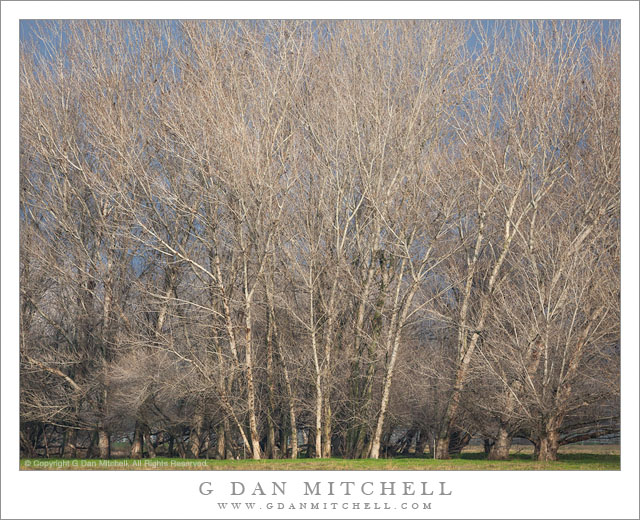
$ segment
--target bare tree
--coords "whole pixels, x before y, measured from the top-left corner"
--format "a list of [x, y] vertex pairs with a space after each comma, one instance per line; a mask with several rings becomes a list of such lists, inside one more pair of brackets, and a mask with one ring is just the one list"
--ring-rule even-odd
[[41, 25], [37, 39], [21, 47], [20, 192], [21, 246], [21, 447], [28, 454], [60, 452], [71, 458], [82, 448], [108, 458], [113, 436], [131, 439], [131, 457], [178, 453], [182, 457], [372, 457], [435, 446], [435, 457], [446, 458], [478, 432], [491, 440], [490, 458], [506, 458], [514, 435], [530, 437], [541, 460], [554, 460], [559, 444], [613, 430], [618, 426], [619, 306], [619, 48], [616, 25], [590, 22], [544, 22], [482, 23], [397, 21], [293, 21], [61, 22]]
[[488, 79], [464, 109], [467, 115], [458, 117], [460, 142], [465, 146], [465, 163], [459, 163], [470, 186], [470, 202], [475, 199], [475, 206], [467, 207], [459, 226], [461, 239], [469, 243], [466, 258], [453, 278], [462, 282], [455, 291], [460, 304], [456, 307], [459, 350], [458, 367], [451, 396], [440, 430], [438, 457], [447, 458], [450, 430], [454, 422], [470, 364], [485, 331], [488, 317], [492, 314], [494, 293], [508, 276], [507, 262], [516, 239], [535, 218], [536, 208], [565, 183], [572, 173], [572, 164], [583, 116], [575, 110], [576, 96], [586, 72], [577, 66], [590, 47], [582, 45], [586, 30], [578, 24], [535, 23], [504, 26], [505, 36], [495, 31], [490, 39], [480, 32], [483, 50], [474, 64], [474, 73]]

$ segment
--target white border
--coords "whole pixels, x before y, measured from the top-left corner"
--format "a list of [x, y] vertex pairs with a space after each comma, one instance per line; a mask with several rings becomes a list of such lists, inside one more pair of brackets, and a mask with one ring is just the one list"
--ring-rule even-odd
[[[212, 481], [214, 488], [220, 489], [230, 480], [288, 481], [290, 487], [303, 480], [346, 480], [447, 481], [454, 494], [450, 497], [433, 497], [431, 511], [421, 512], [407, 518], [638, 518], [638, 174], [638, 2], [2, 2], [2, 14], [2, 260], [1, 264], [2, 316], [2, 518], [214, 518], [232, 514], [215, 508], [216, 498], [200, 496], [196, 488], [203, 480]], [[618, 472], [216, 472], [18, 472], [18, 192], [18, 23], [20, 18], [151, 18], [565, 18], [622, 18], [622, 188], [622, 291], [622, 353], [623, 359], [622, 470]], [[341, 511], [331, 512], [260, 510], [253, 517], [264, 518], [328, 517], [390, 518], [390, 512]], [[235, 518], [249, 517], [246, 512], [237, 512]]]

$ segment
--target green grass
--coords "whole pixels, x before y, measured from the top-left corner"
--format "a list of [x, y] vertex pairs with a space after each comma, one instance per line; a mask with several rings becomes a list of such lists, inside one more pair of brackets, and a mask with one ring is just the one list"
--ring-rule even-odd
[[401, 457], [390, 459], [363, 459], [353, 460], [333, 458], [329, 459], [265, 460], [195, 460], [171, 458], [144, 459], [138, 462], [131, 459], [113, 459], [109, 461], [78, 459], [67, 460], [59, 459], [21, 459], [19, 469], [30, 470], [225, 470], [393, 470], [620, 470], [620, 454], [584, 453], [561, 453], [557, 462], [541, 462], [533, 461], [529, 453], [513, 453], [508, 461], [487, 461], [483, 453], [469, 452], [445, 461], [421, 457]]

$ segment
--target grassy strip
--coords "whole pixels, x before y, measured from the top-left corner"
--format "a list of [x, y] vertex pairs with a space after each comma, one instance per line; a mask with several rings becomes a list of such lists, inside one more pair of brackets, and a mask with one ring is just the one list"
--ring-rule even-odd
[[107, 461], [96, 459], [21, 459], [20, 470], [228, 470], [244, 470], [248, 471], [263, 470], [438, 470], [613, 470], [620, 470], [620, 456], [615, 454], [571, 453], [560, 454], [557, 462], [540, 462], [531, 460], [531, 456], [527, 454], [513, 454], [508, 461], [487, 461], [482, 453], [467, 453], [450, 460], [436, 460], [420, 457], [413, 457], [386, 459], [308, 459], [286, 460], [218, 460], [166, 458], [146, 459], [135, 461], [131, 459], [114, 459]]

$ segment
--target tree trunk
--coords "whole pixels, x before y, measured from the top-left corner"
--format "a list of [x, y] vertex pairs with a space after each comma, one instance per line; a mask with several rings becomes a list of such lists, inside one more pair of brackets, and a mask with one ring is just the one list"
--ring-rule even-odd
[[216, 459], [220, 460], [224, 460], [226, 457], [226, 437], [227, 439], [226, 431], [228, 428], [228, 421], [225, 419], [222, 423], [217, 426], [216, 431]]
[[[385, 353], [389, 357], [383, 385], [382, 397], [375, 430], [368, 455], [372, 458], [378, 458], [379, 456], [382, 433], [388, 405], [396, 361], [401, 343], [401, 333], [407, 318], [408, 311], [419, 285], [415, 278], [405, 294], [404, 298], [401, 298], [402, 281], [405, 270], [407, 259], [403, 257], [399, 270], [390, 323], [387, 336]], [[381, 296], [378, 301], [377, 308], [378, 315], [384, 306], [384, 288], [381, 288]], [[429, 254], [430, 248], [424, 256], [425, 261]]]
[[276, 449], [275, 430], [276, 426], [273, 418], [276, 414], [275, 397], [275, 387], [273, 369], [273, 340], [274, 330], [272, 310], [268, 306], [266, 314], [267, 327], [266, 342], [267, 351], [266, 366], [268, 397], [267, 430], [266, 452], [265, 454], [266, 458], [276, 458]]
[[450, 434], [451, 433], [447, 432], [446, 436], [439, 436], [436, 442], [435, 455], [436, 459], [444, 460], [450, 458], [449, 451], [450, 438]]
[[179, 457], [183, 459], [187, 458], [187, 451], [184, 444], [182, 432], [176, 437], [174, 437], [175, 441], [175, 446], [176, 446]]
[[275, 435], [275, 425], [273, 420], [270, 415], [267, 419], [267, 428], [265, 450], [265, 457], [269, 459], [273, 459], [277, 458], [277, 451]]
[[[271, 322], [273, 334], [272, 339], [275, 350], [280, 361], [285, 384], [286, 393], [288, 402], [288, 409], [291, 435], [290, 440], [290, 459], [296, 459], [298, 454], [298, 434], [295, 405], [293, 392], [288, 370], [280, 342], [278, 336], [278, 331], [273, 309], [273, 304], [269, 287], [267, 286], [265, 290], [267, 297], [267, 302], [272, 318]], [[282, 453], [286, 453], [286, 444], [283, 442]]]
[[316, 378], [316, 404], [315, 409], [314, 450], [314, 456], [317, 458], [322, 458], [322, 409], [323, 397], [321, 385], [321, 377], [318, 371]]
[[98, 443], [99, 459], [109, 459], [111, 454], [110, 449], [110, 435], [108, 431], [101, 426], [98, 430]]
[[[436, 450], [436, 458], [449, 458], [448, 447], [445, 447], [445, 442], [451, 435], [451, 430], [457, 412], [467, 373], [471, 359], [480, 339], [479, 331], [483, 330], [489, 307], [489, 300], [510, 247], [511, 242], [517, 231], [520, 220], [512, 223], [511, 219], [518, 196], [519, 187], [507, 211], [507, 218], [503, 235], [503, 244], [499, 255], [491, 271], [487, 285], [486, 293], [480, 296], [478, 319], [474, 324], [475, 331], [469, 336], [470, 325], [466, 322], [472, 290], [473, 280], [484, 237], [484, 212], [479, 209], [478, 234], [476, 239], [473, 257], [467, 267], [467, 277], [458, 325], [458, 349], [459, 357], [455, 383], [452, 394], [448, 402], [438, 439]], [[522, 175], [520, 179], [520, 186], [524, 183], [526, 176]], [[482, 179], [479, 180], [478, 192], [480, 192]]]
[[[353, 416], [356, 422], [349, 429], [347, 433], [347, 458], [362, 458], [364, 453], [367, 423], [363, 417], [370, 404], [366, 399], [367, 391], [367, 385], [366, 378], [361, 377], [360, 360], [364, 359], [365, 348], [363, 344], [367, 341], [367, 336], [364, 332], [364, 320], [369, 297], [373, 283], [377, 260], [377, 252], [379, 248], [379, 238], [381, 223], [377, 218], [374, 225], [374, 242], [370, 250], [370, 256], [359, 300], [354, 331], [353, 361], [351, 372], [351, 383], [350, 387], [353, 410]], [[372, 373], [372, 362], [370, 359], [366, 373]]]
[[131, 449], [130, 456], [133, 459], [138, 459], [142, 458], [143, 452], [143, 438], [142, 431], [140, 423], [136, 420], [134, 431], [133, 441]]
[[322, 417], [323, 405], [322, 372], [319, 357], [317, 339], [316, 318], [315, 314], [313, 285], [314, 273], [312, 264], [310, 268], [309, 277], [311, 290], [309, 292], [309, 328], [311, 336], [311, 344], [315, 373], [315, 425], [313, 434], [314, 436], [314, 458], [322, 458]]
[[156, 449], [151, 439], [150, 428], [145, 424], [142, 430], [143, 433], [144, 447], [145, 445], [150, 459], [156, 458]]
[[67, 458], [73, 459], [77, 457], [77, 430], [73, 428], [68, 428], [65, 433], [64, 445], [62, 457]]
[[552, 430], [546, 432], [539, 440], [537, 444], [538, 448], [537, 453], [537, 461], [557, 461], [557, 454], [559, 446], [559, 437], [556, 430]]
[[303, 444], [306, 444], [306, 458], [315, 458], [315, 436], [313, 433], [313, 428], [303, 429]]
[[208, 425], [202, 433], [201, 437], [200, 456], [206, 459], [210, 458], [209, 457], [209, 451], [211, 444], [211, 429]]
[[31, 428], [27, 427], [26, 433], [22, 428], [20, 431], [20, 439], [22, 450], [25, 456], [29, 458], [32, 458], [36, 456], [35, 446], [37, 446], [37, 438], [35, 444], [32, 440], [33, 435], [31, 431]]
[[332, 454], [332, 444], [331, 440], [332, 436], [331, 415], [331, 407], [328, 396], [324, 400], [324, 419], [322, 427], [322, 458], [330, 458]]
[[375, 431], [371, 446], [369, 456], [375, 459], [379, 458], [380, 443], [382, 431], [390, 396], [390, 391], [397, 357], [400, 347], [401, 332], [407, 317], [407, 312], [417, 289], [418, 285], [414, 283], [407, 293], [403, 303], [400, 305], [400, 296], [401, 280], [405, 265], [405, 259], [403, 258], [400, 269], [400, 275], [396, 289], [394, 308], [391, 320], [386, 352], [391, 352], [390, 358], [385, 375], [381, 404]]
[[168, 453], [168, 457], [170, 458], [174, 457], [175, 453], [175, 444], [173, 435], [169, 434]]
[[498, 435], [495, 441], [489, 450], [488, 457], [489, 460], [508, 460], [512, 441], [512, 437], [504, 426], [501, 426], [498, 432]]
[[252, 325], [251, 302], [245, 288], [245, 337], [246, 341], [245, 350], [246, 372], [247, 382], [247, 401], [249, 417], [250, 449], [253, 460], [259, 460], [261, 457], [261, 451], [259, 441], [260, 440], [257, 429], [255, 398], [255, 390], [253, 374], [252, 343]]
[[[436, 459], [449, 459], [449, 444], [451, 436], [451, 431], [457, 412], [471, 358], [477, 344], [479, 337], [479, 333], [474, 333], [469, 344], [466, 348], [465, 354], [461, 361], [456, 373], [456, 379], [452, 393], [447, 405], [436, 445]], [[482, 326], [484, 320], [484, 316], [480, 321]]]
[[327, 319], [324, 337], [324, 397], [324, 411], [322, 441], [322, 458], [330, 458], [332, 455], [332, 416], [330, 384], [331, 370], [331, 356], [334, 334], [334, 325], [336, 318], [335, 302], [337, 293], [340, 267], [338, 262], [336, 262], [336, 269], [328, 302], [326, 309], [327, 315]]
[[50, 458], [48, 439], [46, 431], [46, 425], [44, 425], [42, 429], [44, 445], [45, 449], [45, 456], [46, 458]]
[[488, 457], [491, 451], [492, 446], [495, 444], [495, 441], [489, 438], [485, 437], [483, 441], [483, 446], [485, 455]]
[[351, 458], [364, 458], [364, 453], [365, 445], [367, 438], [367, 434], [364, 425], [360, 425], [357, 430], [355, 434], [356, 435], [354, 444], [352, 449]]
[[87, 459], [95, 458], [96, 454], [95, 452], [97, 443], [97, 431], [94, 431], [90, 433], [90, 440], [89, 445], [87, 449], [86, 456]]
[[190, 433], [190, 437], [189, 441], [191, 455], [196, 459], [200, 457], [202, 449], [202, 440], [205, 419], [204, 416], [202, 403], [199, 401], [196, 406], [196, 409], [194, 414], [193, 423]]
[[297, 459], [298, 453], [298, 431], [296, 421], [296, 415], [292, 400], [290, 403], [290, 411], [291, 433], [290, 441], [291, 447], [290, 446], [291, 451], [290, 458], [293, 459]]

